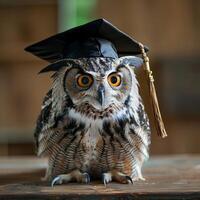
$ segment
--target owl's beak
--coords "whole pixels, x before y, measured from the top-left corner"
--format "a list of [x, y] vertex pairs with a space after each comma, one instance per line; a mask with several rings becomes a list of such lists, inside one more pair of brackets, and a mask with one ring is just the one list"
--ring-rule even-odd
[[97, 99], [102, 107], [103, 103], [104, 105], [105, 95], [105, 87], [101, 84], [100, 84], [97, 91]]

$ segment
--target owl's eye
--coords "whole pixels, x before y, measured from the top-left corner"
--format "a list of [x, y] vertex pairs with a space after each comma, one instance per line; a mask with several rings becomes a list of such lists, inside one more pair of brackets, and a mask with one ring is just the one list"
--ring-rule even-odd
[[116, 73], [112, 73], [112, 74], [108, 76], [108, 80], [109, 84], [113, 87], [118, 87], [121, 83], [121, 76], [120, 75]]
[[77, 82], [78, 86], [83, 87], [81, 88], [86, 88], [90, 87], [93, 81], [92, 77], [88, 75], [84, 74], [82, 74], [77, 77]]

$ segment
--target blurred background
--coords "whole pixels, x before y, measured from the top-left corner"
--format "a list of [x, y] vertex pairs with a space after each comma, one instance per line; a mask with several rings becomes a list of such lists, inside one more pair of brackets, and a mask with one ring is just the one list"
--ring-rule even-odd
[[196, 0], [170, 0], [166, 1], [154, 0], [127, 0], [123, 1], [119, 0], [59, 0], [0, 0], [0, 111], [0, 155], [35, 155], [33, 134], [36, 120], [39, 113], [42, 100], [46, 92], [51, 85], [50, 74], [36, 75], [48, 63], [27, 53], [23, 49], [28, 45], [54, 34], [98, 18], [105, 18], [129, 35], [147, 45], [150, 49], [149, 55], [152, 69], [154, 73], [156, 86], [162, 113], [168, 134], [167, 138], [163, 140], [157, 137], [154, 126], [152, 117], [145, 76], [141, 69], [136, 72], [141, 86], [140, 89], [145, 102], [146, 110], [150, 116], [152, 127], [152, 137], [151, 154], [200, 153], [200, 58], [200, 1]]

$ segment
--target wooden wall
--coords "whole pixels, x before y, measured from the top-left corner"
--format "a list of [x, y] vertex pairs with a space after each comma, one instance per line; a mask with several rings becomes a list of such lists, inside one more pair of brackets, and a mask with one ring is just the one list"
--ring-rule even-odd
[[[50, 80], [48, 76], [43, 75], [39, 76], [37, 74], [39, 70], [47, 64], [47, 63], [25, 52], [24, 49], [26, 46], [57, 32], [57, 6], [56, 1], [38, 1], [40, 0], [33, 1], [27, 0], [29, 1], [16, 0], [18, 1], [0, 1], [0, 22], [1, 26], [0, 37], [0, 90], [1, 93], [0, 98], [0, 143], [2, 143], [0, 150], [0, 155], [5, 154], [10, 152], [10, 149], [14, 149], [15, 147], [4, 145], [8, 143], [33, 143], [33, 131], [36, 119], [39, 112], [42, 99], [50, 84]], [[27, 151], [22, 149], [21, 153], [25, 154]], [[12, 154], [16, 153], [12, 150]], [[34, 149], [31, 146], [30, 149]]]
[[182, 56], [190, 56], [195, 54], [199, 56], [200, 47], [199, 42], [200, 26], [200, 1], [196, 0], [170, 0], [166, 1], [154, 0], [149, 1], [147, 0], [127, 0], [122, 2], [121, 0], [99, 0], [97, 7], [97, 17], [103, 17], [107, 19], [115, 24], [127, 33], [141, 41], [146, 44], [151, 48], [151, 56], [161, 57]]

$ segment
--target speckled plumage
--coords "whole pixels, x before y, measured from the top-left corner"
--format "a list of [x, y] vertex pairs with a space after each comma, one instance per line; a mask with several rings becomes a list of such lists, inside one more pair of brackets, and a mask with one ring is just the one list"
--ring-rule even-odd
[[[129, 182], [132, 180], [142, 179], [141, 168], [144, 160], [148, 159], [148, 149], [150, 142], [150, 130], [148, 118], [144, 110], [144, 107], [139, 94], [137, 81], [133, 70], [134, 66], [129, 66], [128, 57], [123, 57], [118, 59], [106, 58], [98, 58], [68, 59], [53, 76], [53, 84], [43, 101], [42, 110], [37, 122], [35, 137], [39, 156], [47, 156], [49, 159], [49, 165], [46, 178], [50, 180], [58, 176], [55, 182], [62, 183], [61, 179], [63, 174], [63, 180], [68, 181], [88, 182], [90, 179], [101, 179], [103, 175], [104, 184], [113, 180], [124, 183]], [[92, 75], [94, 80], [93, 84], [87, 91], [78, 89], [74, 80], [76, 74], [83, 71]], [[112, 89], [107, 82], [107, 75], [115, 71], [119, 71], [122, 75], [122, 83], [120, 87]], [[96, 93], [99, 84], [103, 84], [105, 88], [105, 104], [102, 106], [98, 105]], [[79, 173], [84, 175], [84, 179], [80, 179]], [[119, 177], [127, 177], [127, 182], [126, 180]], [[64, 176], [70, 174], [70, 178]]]

